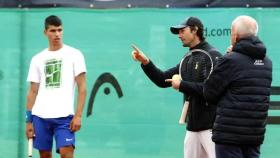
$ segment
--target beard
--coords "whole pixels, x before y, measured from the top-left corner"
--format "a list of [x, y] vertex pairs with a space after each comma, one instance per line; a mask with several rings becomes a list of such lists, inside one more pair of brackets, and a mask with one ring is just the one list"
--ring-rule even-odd
[[184, 43], [183, 41], [182, 46], [185, 47], [189, 47], [191, 45], [188, 43]]

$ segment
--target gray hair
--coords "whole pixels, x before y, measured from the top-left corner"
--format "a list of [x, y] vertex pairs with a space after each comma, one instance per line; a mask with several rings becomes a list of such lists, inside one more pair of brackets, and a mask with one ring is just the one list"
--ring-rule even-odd
[[253, 18], [249, 16], [245, 15], [241, 15], [243, 16], [238, 16], [232, 23], [232, 27], [235, 27], [236, 31], [236, 32], [240, 37], [255, 36], [257, 35], [258, 31], [258, 25], [257, 21]]

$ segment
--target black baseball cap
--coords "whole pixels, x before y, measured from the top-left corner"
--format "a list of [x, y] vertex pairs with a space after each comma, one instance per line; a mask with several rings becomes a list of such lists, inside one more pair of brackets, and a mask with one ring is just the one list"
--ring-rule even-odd
[[170, 27], [170, 31], [174, 34], [178, 34], [180, 29], [182, 29], [188, 26], [197, 26], [199, 30], [200, 29], [203, 30], [203, 25], [201, 21], [196, 17], [188, 17], [190, 18], [186, 18], [181, 24]]

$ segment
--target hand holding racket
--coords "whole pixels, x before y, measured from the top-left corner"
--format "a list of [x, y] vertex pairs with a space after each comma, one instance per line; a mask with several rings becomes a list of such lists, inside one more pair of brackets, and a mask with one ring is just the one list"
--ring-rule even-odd
[[141, 50], [134, 45], [132, 45], [133, 51], [132, 52], [132, 56], [135, 61], [138, 61], [145, 65], [149, 63], [149, 60]]

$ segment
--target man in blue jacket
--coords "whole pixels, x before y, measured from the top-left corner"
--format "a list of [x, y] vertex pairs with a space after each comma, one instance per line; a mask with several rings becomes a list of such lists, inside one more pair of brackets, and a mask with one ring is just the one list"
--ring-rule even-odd
[[209, 78], [205, 83], [204, 88], [204, 94], [205, 98], [209, 103], [213, 103], [217, 105], [216, 117], [213, 127], [213, 133], [212, 140], [215, 142], [216, 158], [259, 158], [260, 154], [260, 145], [263, 144], [270, 99], [270, 93], [272, 78], [272, 63], [266, 54], [266, 48], [257, 36], [258, 26], [256, 20], [248, 16], [238, 16], [232, 23], [231, 45], [232, 43], [231, 51], [221, 58], [219, 60], [214, 70]]

